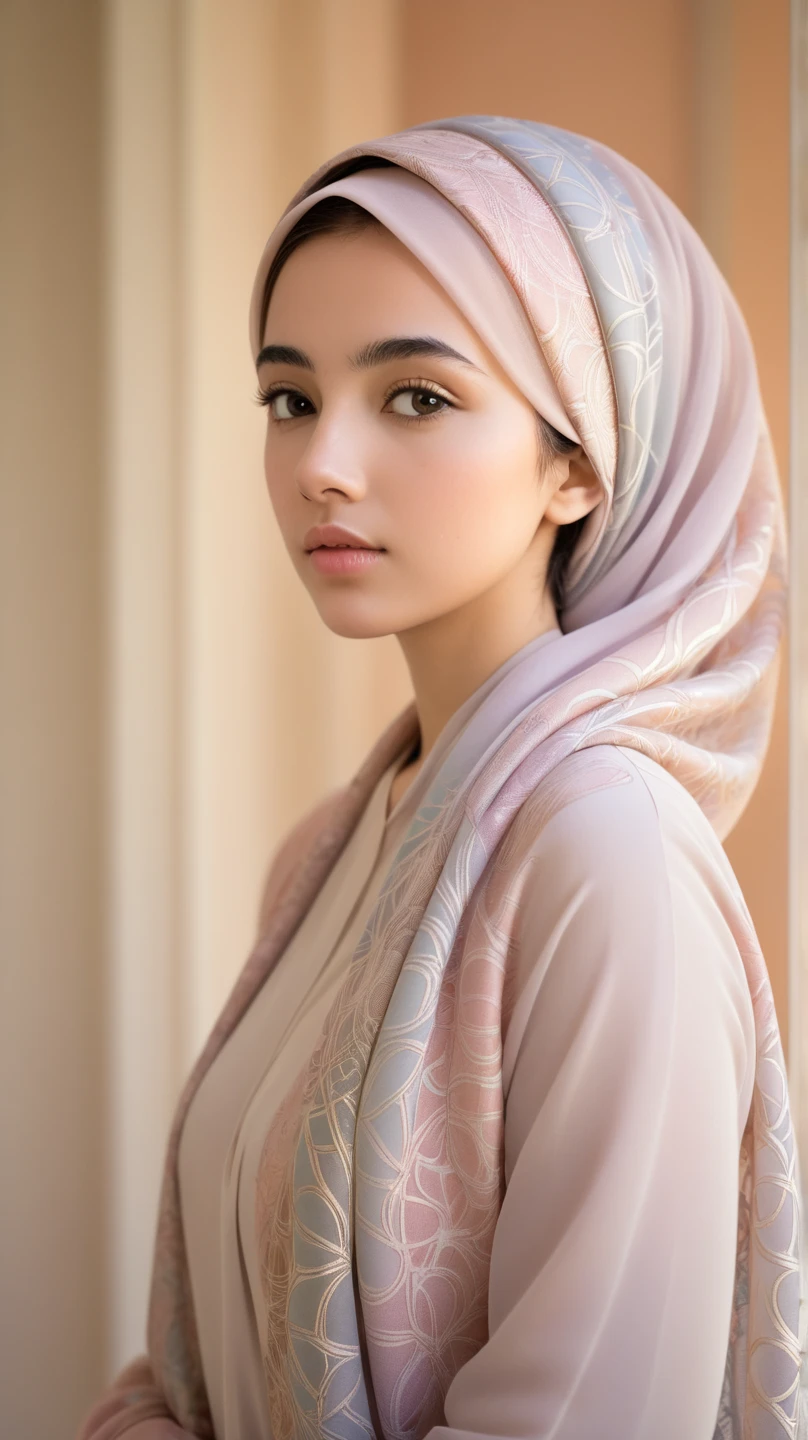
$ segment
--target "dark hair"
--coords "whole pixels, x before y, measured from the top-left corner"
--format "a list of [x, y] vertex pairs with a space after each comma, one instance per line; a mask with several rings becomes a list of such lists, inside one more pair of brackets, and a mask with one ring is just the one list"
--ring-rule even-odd
[[[371, 226], [384, 228], [378, 219], [358, 204], [345, 196], [326, 196], [307, 210], [283, 239], [269, 267], [263, 291], [259, 333], [263, 336], [272, 291], [282, 268], [291, 255], [305, 242], [319, 236], [338, 234], [354, 235]], [[566, 570], [587, 516], [559, 527], [548, 564], [546, 582], [550, 589], [557, 616], [561, 614], [564, 604]], [[554, 458], [569, 454], [577, 448], [576, 443], [561, 433], [537, 412], [537, 422], [541, 461], [546, 467]]]

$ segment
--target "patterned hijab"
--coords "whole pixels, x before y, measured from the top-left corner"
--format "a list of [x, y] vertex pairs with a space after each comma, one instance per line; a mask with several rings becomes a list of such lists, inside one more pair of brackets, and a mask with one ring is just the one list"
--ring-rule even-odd
[[[521, 806], [571, 751], [609, 743], [636, 748], [663, 766], [694, 796], [722, 840], [737, 821], [758, 779], [770, 733], [786, 595], [783, 507], [750, 341], [736, 302], [701, 241], [672, 201], [639, 169], [603, 145], [556, 127], [497, 116], [448, 118], [352, 147], [319, 168], [294, 197], [269, 240], [256, 280], [251, 317], [253, 354], [261, 345], [261, 301], [269, 262], [300, 210], [323, 190], [351, 195], [352, 181], [383, 194], [385, 167], [360, 171], [376, 156], [423, 181], [464, 220], [484, 267], [494, 260], [508, 288], [497, 318], [477, 316], [481, 335], [509, 361], [539, 408], [579, 438], [602, 484], [603, 500], [588, 516], [570, 563], [560, 636], [533, 665], [530, 645], [487, 691], [439, 765], [424, 764], [422, 801], [396, 855], [314, 1052], [281, 1105], [267, 1136], [255, 1205], [267, 1312], [262, 1341], [274, 1440], [419, 1439], [440, 1414], [440, 1396], [458, 1361], [484, 1343], [490, 1238], [502, 1196], [502, 1097], [488, 1056], [458, 1090], [439, 1047], [465, 1024], [460, 1005], [447, 1021], [445, 974], [462, 947], [474, 888]], [[798, 1420], [800, 1285], [799, 1182], [783, 1055], [766, 966], [741, 894], [730, 899], [754, 1010], [757, 1051], [754, 1095], [739, 1162], [739, 1238], [731, 1337], [716, 1440], [803, 1436]], [[440, 1196], [433, 1196], [435, 1247], [434, 1333], [428, 1346], [411, 1323], [416, 1286], [430, 1286], [410, 1255], [424, 1219], [418, 1167], [441, 1167]], [[498, 1025], [502, 971], [493, 965], [474, 982]], [[438, 1283], [441, 1266], [465, 1278], [449, 1301]], [[168, 1354], [173, 1338], [152, 1323], [150, 1351]], [[535, 356], [517, 348], [512, 323], [527, 326]], [[466, 313], [482, 292], [468, 287]]]
[[[560, 682], [599, 664], [600, 704], [584, 700], [587, 726], [597, 726], [598, 739], [633, 744], [667, 766], [695, 796], [723, 840], [737, 821], [758, 779], [770, 732], [786, 603], [786, 549], [781, 494], [748, 331], [735, 299], [702, 242], [676, 206], [644, 172], [602, 144], [548, 125], [484, 116], [438, 121], [349, 149], [320, 167], [295, 195], [265, 247], [251, 299], [251, 340], [254, 356], [260, 348], [260, 300], [269, 263], [294, 220], [321, 192], [352, 194], [351, 179], [366, 157], [381, 157], [427, 182], [467, 221], [517, 295], [567, 418], [566, 433], [579, 436], [604, 488], [604, 501], [589, 514], [568, 568], [562, 627], [569, 640], [554, 656]], [[384, 169], [359, 174], [367, 207], [386, 181]], [[491, 345], [492, 323], [480, 305], [470, 318]], [[424, 242], [420, 256], [436, 271], [441, 242]], [[558, 415], [546, 404], [548, 384], [536, 406], [558, 426]], [[510, 364], [512, 374], [527, 392], [526, 377]], [[448, 263], [438, 276], [450, 288]]]

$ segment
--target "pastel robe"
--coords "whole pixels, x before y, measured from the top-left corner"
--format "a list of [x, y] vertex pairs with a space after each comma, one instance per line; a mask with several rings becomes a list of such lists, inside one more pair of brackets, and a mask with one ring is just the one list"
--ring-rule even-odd
[[[423, 1433], [431, 1440], [527, 1436], [568, 1440], [711, 1440], [731, 1403], [728, 1359], [740, 1218], [747, 1199], [739, 1188], [739, 1152], [754, 1089], [755, 1018], [736, 934], [745, 907], [723, 848], [695, 800], [661, 765], [631, 748], [598, 744], [567, 757], [528, 799], [487, 867], [472, 907], [504, 972], [498, 1074], [504, 1097], [504, 1191], [493, 1234], [487, 1297], [487, 1336], [447, 1380], [442, 1404]], [[254, 1183], [256, 1150], [287, 1085], [299, 1069], [350, 954], [349, 940], [372, 906], [389, 842], [414, 810], [435, 767], [486, 691], [484, 685], [455, 715], [389, 820], [384, 819], [390, 782], [412, 747], [412, 733], [390, 731], [354, 829], [287, 945], [308, 963], [307, 979], [281, 996], [285, 963], [281, 958], [228, 1033], [190, 1100], [180, 1152], [180, 1184], [192, 1295], [209, 1309], [198, 1315], [202, 1360], [217, 1440], [270, 1440], [262, 1351], [263, 1321]], [[345, 801], [341, 790], [316, 807], [286, 838], [268, 876], [259, 930], [268, 926], [293, 876]], [[127, 1433], [123, 1401], [106, 1426], [87, 1424], [82, 1436], [103, 1440]], [[255, 1043], [258, 1014], [262, 1014], [267, 1047]], [[412, 1323], [429, 1329], [428, 1307]]]

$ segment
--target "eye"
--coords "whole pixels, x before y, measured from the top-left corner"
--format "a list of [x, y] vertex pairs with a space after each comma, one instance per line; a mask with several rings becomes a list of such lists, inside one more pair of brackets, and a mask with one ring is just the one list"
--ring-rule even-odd
[[256, 398], [258, 403], [267, 407], [273, 419], [277, 421], [283, 421], [301, 417], [314, 412], [314, 407], [305, 395], [288, 387], [278, 387], [265, 390], [259, 388]]
[[423, 419], [441, 414], [448, 408], [454, 408], [452, 402], [434, 386], [421, 382], [407, 384], [394, 391], [387, 401], [393, 412], [407, 419]]

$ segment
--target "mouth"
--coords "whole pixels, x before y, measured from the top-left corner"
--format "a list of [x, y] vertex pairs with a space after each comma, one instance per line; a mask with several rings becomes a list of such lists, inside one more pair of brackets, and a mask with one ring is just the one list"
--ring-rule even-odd
[[366, 547], [342, 545], [335, 546], [325, 545], [316, 547], [308, 552], [314, 567], [320, 572], [326, 574], [351, 574], [362, 573], [373, 566], [386, 551], [382, 548], [374, 549]]

